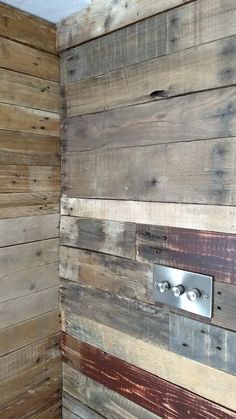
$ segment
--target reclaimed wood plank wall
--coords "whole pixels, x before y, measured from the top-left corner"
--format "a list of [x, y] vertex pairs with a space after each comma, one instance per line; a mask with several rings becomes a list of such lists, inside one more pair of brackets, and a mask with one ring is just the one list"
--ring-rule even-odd
[[60, 344], [60, 317], [58, 299], [59, 278], [58, 271], [59, 229], [60, 164], [59, 127], [59, 59], [56, 50], [56, 27], [42, 20], [26, 14], [1, 3], [0, 8], [0, 192], [0, 415], [1, 419], [36, 418], [61, 418], [61, 367]]
[[[60, 242], [60, 271], [61, 281], [63, 376], [63, 413], [65, 418], [93, 418], [122, 419], [126, 418], [205, 419], [236, 418], [236, 319], [236, 118], [235, 84], [236, 80], [236, 0], [161, 0], [154, 2], [139, 0], [94, 0], [90, 7], [61, 22], [58, 28], [58, 45], [60, 52], [62, 108], [61, 140], [62, 162], [62, 188]], [[213, 316], [210, 320], [163, 306], [154, 305], [151, 297], [154, 263], [214, 276], [214, 293]]]

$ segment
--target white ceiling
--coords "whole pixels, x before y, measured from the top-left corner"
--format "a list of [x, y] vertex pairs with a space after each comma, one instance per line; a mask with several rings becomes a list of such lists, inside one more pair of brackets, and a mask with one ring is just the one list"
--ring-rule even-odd
[[91, 0], [5, 0], [4, 2], [17, 8], [27, 12], [45, 19], [51, 22], [58, 23], [62, 19], [70, 15], [75, 12], [87, 7]]

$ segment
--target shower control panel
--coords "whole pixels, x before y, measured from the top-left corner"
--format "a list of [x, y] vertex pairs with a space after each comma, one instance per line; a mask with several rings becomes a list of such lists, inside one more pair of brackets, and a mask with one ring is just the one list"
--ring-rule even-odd
[[213, 278], [209, 276], [181, 270], [160, 265], [154, 263], [153, 280], [153, 294], [152, 296], [154, 301], [184, 310], [204, 317], [211, 318], [212, 314], [213, 288]]

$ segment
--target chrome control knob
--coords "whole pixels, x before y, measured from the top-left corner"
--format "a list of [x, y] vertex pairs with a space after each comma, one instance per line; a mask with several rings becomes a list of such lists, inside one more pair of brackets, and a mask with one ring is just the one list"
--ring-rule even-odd
[[173, 295], [176, 297], [180, 297], [185, 291], [184, 287], [182, 285], [179, 285], [172, 287], [171, 292], [172, 290]]
[[194, 302], [200, 298], [201, 296], [201, 294], [199, 290], [197, 289], [193, 289], [187, 292], [187, 297], [190, 301]]
[[169, 290], [170, 288], [170, 286], [168, 282], [166, 281], [161, 282], [157, 283], [157, 286], [160, 292], [163, 293]]

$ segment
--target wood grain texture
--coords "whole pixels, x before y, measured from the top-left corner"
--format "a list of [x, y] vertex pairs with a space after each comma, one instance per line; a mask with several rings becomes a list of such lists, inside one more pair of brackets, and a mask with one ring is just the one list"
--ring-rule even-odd
[[158, 307], [127, 298], [121, 297], [117, 295], [113, 295], [98, 289], [87, 288], [78, 284], [63, 281], [61, 291], [61, 305], [63, 310], [65, 310], [65, 321], [70, 324], [71, 314], [79, 315], [106, 325], [135, 337], [151, 343], [160, 347], [168, 347], [169, 317], [166, 311]]
[[231, 284], [215, 283], [214, 290], [214, 315], [212, 319], [212, 323], [236, 331], [236, 323], [235, 319], [236, 313], [236, 284]]
[[60, 332], [60, 314], [59, 310], [52, 310], [52, 311], [37, 317], [25, 321], [1, 330], [0, 333], [0, 356], [2, 356], [33, 343], [49, 336]]
[[[61, 400], [55, 404], [50, 406], [48, 409], [33, 416], [32, 419], [61, 419], [62, 415], [62, 411]], [[61, 397], [61, 391], [59, 394], [59, 400]]]
[[236, 332], [232, 332], [221, 328], [208, 325], [180, 316], [170, 313], [169, 350], [199, 362], [221, 370], [231, 374], [236, 375], [236, 368], [234, 355], [236, 348]]
[[236, 195], [235, 180], [236, 174], [235, 166], [236, 154], [236, 138], [218, 140], [185, 142], [152, 146], [121, 149], [68, 154], [64, 154], [62, 160], [62, 191], [71, 197], [113, 199], [125, 199], [149, 201], [225, 205], [236, 205]]
[[137, 253], [137, 260], [148, 263], [157, 263], [163, 265], [185, 270], [209, 275], [214, 277], [215, 281], [236, 283], [236, 267], [235, 263], [236, 253], [236, 235], [223, 233], [218, 233], [203, 231], [165, 227], [141, 225], [137, 225], [136, 247]]
[[92, 5], [81, 11], [61, 21], [58, 27], [58, 38], [57, 43], [59, 51], [69, 48], [77, 44], [79, 44], [126, 26], [143, 19], [188, 2], [189, 0], [163, 0], [153, 3], [148, 3], [143, 0], [127, 0], [129, 1], [120, 0], [114, 3], [110, 0], [105, 0], [101, 1], [95, 0]]
[[59, 191], [57, 192], [45, 192], [17, 193], [0, 193], [0, 217], [1, 219], [22, 217], [42, 214], [43, 215], [57, 213], [59, 212]]
[[0, 130], [0, 148], [1, 152], [0, 157], [0, 164], [6, 164], [6, 162], [10, 165], [53, 166], [60, 166], [60, 147], [59, 138], [48, 135], [20, 132], [16, 131]]
[[69, 247], [60, 246], [60, 266], [59, 273], [62, 278], [84, 285], [94, 287], [123, 297], [132, 298], [146, 302], [150, 302], [152, 291], [153, 277], [152, 268], [150, 265], [114, 256], [97, 253]]
[[85, 405], [86, 405], [98, 412], [99, 414], [108, 419], [112, 418], [115, 419], [125, 419], [123, 418], [132, 419], [158, 419], [157, 416], [117, 393], [94, 381], [72, 368], [67, 364], [63, 364], [63, 379], [65, 391], [66, 393], [71, 395]]
[[166, 226], [166, 225], [185, 228], [231, 233], [236, 234], [236, 208], [232, 206], [213, 206], [184, 204], [162, 203], [130, 201], [69, 198], [64, 194], [61, 199], [61, 211], [62, 215], [67, 215], [85, 217], [97, 219], [112, 220], [124, 222], [130, 222]]
[[30, 242], [55, 238], [59, 236], [59, 214], [50, 214], [48, 215], [40, 216], [26, 217], [14, 219], [0, 220], [0, 247], [8, 246], [13, 245]]
[[127, 107], [89, 115], [67, 118], [63, 121], [61, 135], [62, 152], [97, 151], [117, 148], [143, 146], [185, 141], [212, 139], [236, 136], [235, 120], [236, 108], [236, 91], [234, 87], [192, 94], [146, 104]]
[[[219, 406], [165, 381], [153, 375], [135, 367], [115, 357], [109, 355], [95, 348], [67, 335], [63, 334], [62, 341], [62, 352], [64, 356], [65, 362], [69, 362], [71, 367], [94, 380], [107, 387], [152, 412], [163, 417], [170, 417], [177, 418], [190, 416], [196, 418], [210, 418], [214, 415], [218, 418], [235, 418], [236, 414], [226, 410]], [[168, 404], [171, 398], [171, 406]]]
[[[161, 100], [165, 96], [171, 97], [216, 88], [229, 86], [235, 84], [236, 77], [234, 72], [235, 62], [234, 54], [235, 48], [235, 36], [226, 38], [184, 50], [176, 53], [135, 64], [87, 80], [77, 81], [64, 85], [65, 107], [65, 112], [66, 116], [73, 116], [85, 114], [141, 103], [149, 102], [155, 100]], [[154, 92], [159, 92], [153, 96], [149, 96]]]
[[44, 50], [56, 54], [56, 27], [55, 25], [37, 17], [24, 12], [3, 3], [0, 3], [0, 35], [11, 39], [24, 44], [29, 45], [37, 49]]
[[134, 224], [130, 223], [121, 223], [110, 221], [97, 220], [69, 217], [61, 217], [60, 234], [60, 244], [89, 250], [93, 250], [104, 253], [112, 254], [135, 260], [135, 238], [136, 228]]
[[58, 83], [23, 74], [0, 68], [0, 76], [1, 80], [0, 91], [0, 101], [4, 103], [9, 103], [21, 106], [55, 112], [59, 112], [59, 88]]
[[13, 105], [4, 103], [0, 103], [0, 125], [1, 129], [5, 130], [16, 131], [47, 135], [59, 137], [59, 116], [58, 114], [45, 111], [28, 108], [26, 107]]
[[0, 36], [0, 45], [1, 67], [21, 73], [27, 74], [49, 80], [55, 81], [59, 81], [59, 61], [57, 56], [43, 51], [37, 50], [28, 46], [22, 44]]
[[63, 392], [63, 419], [74, 419], [78, 418], [83, 419], [100, 419], [103, 417], [87, 406], [83, 404], [77, 399], [76, 399], [67, 393]]
[[82, 79], [87, 79], [123, 67], [195, 46], [222, 38], [234, 35], [235, 29], [236, 9], [234, 0], [204, 0], [203, 2], [199, 0], [154, 16], [83, 44], [78, 47], [72, 48], [61, 54], [61, 68], [63, 75], [63, 82], [69, 82]]
[[[236, 410], [235, 393], [236, 377], [208, 366], [202, 364], [161, 348], [150, 343], [135, 338], [97, 322], [94, 322], [81, 316], [74, 316], [73, 320], [71, 316], [70, 322], [63, 324], [63, 331], [80, 340], [131, 364], [185, 389], [202, 397], [235, 411]], [[176, 368], [176, 365], [181, 365], [181, 368]]]

